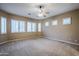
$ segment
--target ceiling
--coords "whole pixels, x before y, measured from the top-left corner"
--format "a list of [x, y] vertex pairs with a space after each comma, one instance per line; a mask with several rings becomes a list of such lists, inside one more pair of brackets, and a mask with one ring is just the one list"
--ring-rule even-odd
[[[53, 16], [66, 12], [77, 9], [79, 9], [79, 4], [77, 3], [44, 3], [46, 4], [41, 3], [43, 4], [39, 3], [0, 3], [0, 9], [6, 12], [17, 15], [22, 16], [30, 17], [31, 18], [38, 19], [38, 20], [47, 18]], [[46, 15], [46, 17], [40, 17], [38, 16], [39, 12], [39, 6], [41, 6], [39, 5], [44, 6], [44, 12], [48, 13]]]

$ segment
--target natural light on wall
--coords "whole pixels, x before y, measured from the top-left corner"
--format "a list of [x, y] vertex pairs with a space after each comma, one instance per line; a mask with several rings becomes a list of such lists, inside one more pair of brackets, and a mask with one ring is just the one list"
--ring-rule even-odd
[[57, 20], [53, 20], [52, 23], [52, 25], [57, 25], [58, 23], [58, 21]]
[[45, 25], [46, 27], [49, 26], [49, 22], [45, 22]]

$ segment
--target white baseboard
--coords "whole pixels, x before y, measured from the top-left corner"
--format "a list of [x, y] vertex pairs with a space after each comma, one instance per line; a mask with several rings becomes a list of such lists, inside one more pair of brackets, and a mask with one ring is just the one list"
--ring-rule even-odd
[[[20, 39], [16, 39], [5, 41], [0, 43], [0, 45], [3, 44], [14, 41], [23, 40], [28, 39], [26, 40], [30, 39], [34, 38], [34, 39], [38, 37], [32, 37], [30, 38], [26, 38]], [[57, 41], [66, 43], [79, 46], [79, 44], [67, 41], [59, 40], [52, 39], [54, 40]], [[40, 36], [39, 38], [43, 38], [51, 40], [53, 40], [51, 39], [47, 37], [44, 37]]]
[[[31, 37], [29, 38], [25, 38], [19, 39], [8, 40], [0, 43], [0, 45], [3, 44], [10, 42], [21, 40], [25, 40], [26, 39], [26, 40], [31, 39], [36, 39], [38, 37]], [[43, 38], [41, 36], [38, 38]]]
[[[79, 46], [79, 44], [77, 43], [75, 43], [67, 41], [60, 40], [52, 39], [56, 41], [57, 41], [66, 43]], [[47, 37], [43, 37], [50, 40], [53, 40], [51, 39]]]

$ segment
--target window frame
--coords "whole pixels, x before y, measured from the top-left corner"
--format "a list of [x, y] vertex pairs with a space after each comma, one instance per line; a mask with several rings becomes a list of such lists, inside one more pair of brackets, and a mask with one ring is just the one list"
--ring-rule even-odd
[[[31, 21], [29, 21], [27, 22], [27, 32], [37, 32], [37, 23], [36, 22], [31, 22]], [[30, 30], [28, 29], [29, 27], [28, 27], [28, 22], [30, 25], [29, 25], [30, 26]], [[35, 26], [34, 25], [35, 25]], [[34, 26], [34, 27], [33, 26]]]
[[31, 27], [32, 32], [36, 32], [36, 29], [37, 27], [35, 22], [32, 22], [31, 26], [32, 28]]
[[[66, 17], [66, 18], [63, 18], [63, 25], [69, 25], [72, 24], [72, 20], [71, 17]], [[67, 23], [64, 22], [66, 21]], [[66, 20], [67, 20], [67, 21]], [[69, 22], [68, 22], [69, 21]]]
[[38, 23], [38, 32], [41, 32], [42, 30], [42, 24], [40, 23]]
[[[26, 32], [26, 31], [25, 26], [26, 28], [26, 22], [22, 20], [11, 19], [11, 33], [20, 33]], [[16, 24], [17, 21], [18, 23], [17, 28], [19, 29], [15, 29], [14, 32], [12, 30], [12, 21], [15, 21], [15, 24]], [[24, 22], [25, 23], [24, 28], [25, 30], [23, 31], [24, 30], [20, 31], [21, 22]], [[16, 25], [15, 25], [15, 26], [16, 26]]]
[[[32, 32], [32, 31], [31, 28], [32, 30], [32, 25], [30, 21], [28, 21], [27, 24], [27, 32]], [[28, 23], [30, 26], [30, 27], [28, 27]], [[30, 30], [28, 29], [30, 28]]]
[[[0, 34], [7, 34], [7, 17], [5, 16], [0, 16], [0, 26], [1, 30], [0, 28]], [[6, 21], [5, 19], [5, 23], [4, 26], [5, 24], [4, 28], [5, 26], [4, 33], [2, 33], [2, 24], [1, 20], [2, 22], [2, 17], [5, 17]]]

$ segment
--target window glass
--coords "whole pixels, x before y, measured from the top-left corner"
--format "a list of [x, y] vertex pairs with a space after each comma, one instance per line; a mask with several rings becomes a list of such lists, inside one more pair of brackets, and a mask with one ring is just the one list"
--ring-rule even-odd
[[49, 22], [45, 22], [45, 26], [49, 26]]
[[32, 30], [31, 26], [31, 22], [27, 22], [27, 32], [32, 32], [32, 31], [31, 28]]
[[25, 32], [25, 22], [23, 21], [19, 21], [19, 28], [20, 32]]
[[71, 24], [71, 18], [69, 16], [68, 18], [64, 18], [63, 20], [63, 24]]
[[32, 23], [32, 32], [36, 32], [36, 23]]
[[20, 21], [12, 19], [11, 22], [11, 32], [25, 32], [25, 22], [24, 21]]
[[1, 34], [3, 34], [7, 32], [6, 26], [7, 24], [6, 25], [7, 22], [6, 17], [2, 16], [1, 19]]
[[38, 23], [38, 32], [41, 32], [41, 23]]

